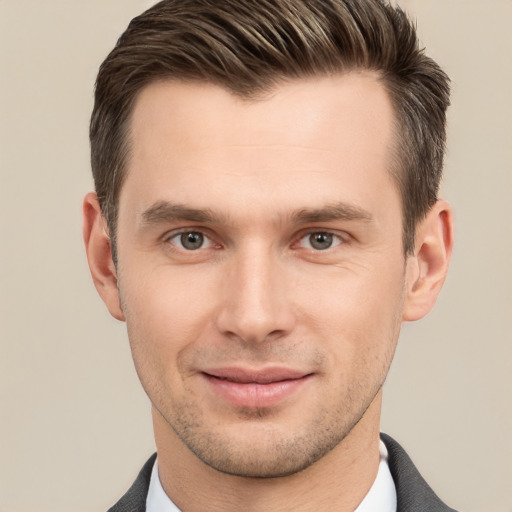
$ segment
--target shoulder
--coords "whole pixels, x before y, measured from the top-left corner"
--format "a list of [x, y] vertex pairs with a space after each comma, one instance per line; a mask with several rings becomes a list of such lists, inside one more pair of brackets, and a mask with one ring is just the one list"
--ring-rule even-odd
[[[388, 451], [388, 460], [390, 469], [397, 491], [398, 505], [397, 512], [457, 512], [444, 504], [420, 474], [412, 461], [400, 444], [386, 434], [381, 434], [381, 439], [385, 444]], [[133, 484], [127, 492], [108, 512], [145, 512], [146, 506], [146, 501], [152, 470], [156, 457], [156, 452], [149, 459], [142, 468]]]
[[421, 475], [410, 458], [400, 444], [386, 434], [381, 434], [381, 438], [388, 450], [388, 461], [391, 473], [396, 486], [398, 505], [397, 512], [457, 512], [441, 501]]
[[112, 507], [107, 512], [145, 512], [146, 506], [146, 499], [149, 487], [152, 469], [156, 458], [156, 452], [148, 460], [144, 465], [133, 484], [124, 496]]

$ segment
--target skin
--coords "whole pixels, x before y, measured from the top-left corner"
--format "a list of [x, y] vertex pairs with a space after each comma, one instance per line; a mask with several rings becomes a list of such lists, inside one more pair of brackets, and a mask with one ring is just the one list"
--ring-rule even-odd
[[[84, 201], [84, 235], [92, 274], [97, 288], [113, 316], [126, 322], [136, 370], [152, 404], [160, 477], [167, 494], [183, 511], [218, 510], [354, 510], [368, 491], [377, 475], [381, 388], [391, 363], [402, 322], [423, 317], [432, 307], [446, 275], [452, 244], [452, 219], [449, 204], [439, 201], [417, 228], [415, 253], [405, 259], [402, 249], [401, 203], [397, 187], [389, 171], [393, 141], [393, 111], [385, 89], [371, 73], [350, 74], [283, 83], [262, 100], [242, 101], [215, 85], [169, 82], [151, 84], [140, 93], [134, 109], [131, 128], [132, 151], [119, 201], [117, 270], [112, 263], [108, 235], [95, 195], [89, 194]], [[283, 394], [278, 386], [269, 375], [276, 371], [294, 376], [285, 380], [288, 391]], [[244, 373], [243, 383], [233, 383], [236, 372]], [[227, 382], [214, 374], [227, 371]]]

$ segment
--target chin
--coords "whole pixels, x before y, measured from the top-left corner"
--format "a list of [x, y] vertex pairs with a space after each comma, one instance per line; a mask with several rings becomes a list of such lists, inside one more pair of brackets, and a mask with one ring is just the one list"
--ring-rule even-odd
[[192, 435], [190, 431], [181, 432], [180, 439], [203, 463], [219, 472], [241, 477], [254, 478], [274, 478], [288, 476], [301, 472], [315, 463], [339, 444], [351, 429], [349, 428], [333, 431], [328, 429], [318, 432], [309, 430], [293, 433], [293, 429], [260, 424], [247, 427], [236, 425], [232, 432], [213, 433], [197, 432]]

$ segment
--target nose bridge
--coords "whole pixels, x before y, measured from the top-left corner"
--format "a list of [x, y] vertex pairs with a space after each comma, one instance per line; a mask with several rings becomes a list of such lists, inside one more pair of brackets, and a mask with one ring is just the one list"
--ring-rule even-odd
[[253, 240], [239, 249], [230, 264], [231, 268], [224, 284], [224, 299], [219, 317], [219, 329], [224, 332], [235, 336], [245, 341], [257, 342], [267, 340], [270, 336], [274, 337], [286, 334], [293, 326], [293, 313], [287, 298], [286, 279], [278, 256], [269, 243], [262, 240]]

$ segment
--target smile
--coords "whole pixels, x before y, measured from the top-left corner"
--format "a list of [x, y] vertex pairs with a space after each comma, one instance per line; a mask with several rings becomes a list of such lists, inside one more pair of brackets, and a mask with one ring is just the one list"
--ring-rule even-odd
[[313, 374], [282, 368], [270, 368], [260, 371], [252, 371], [240, 368], [221, 368], [204, 371], [202, 374], [210, 387], [215, 394], [235, 407], [254, 408], [267, 408], [277, 405], [282, 401], [296, 393], [312, 378]]

